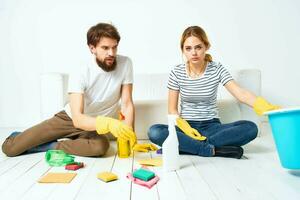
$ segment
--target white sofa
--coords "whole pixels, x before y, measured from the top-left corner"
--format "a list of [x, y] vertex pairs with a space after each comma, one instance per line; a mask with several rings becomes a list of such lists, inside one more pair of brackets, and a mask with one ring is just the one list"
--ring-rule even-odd
[[[134, 74], [134, 86], [133, 95], [136, 111], [136, 120], [135, 122], [136, 132], [138, 139], [148, 139], [147, 132], [148, 128], [153, 124], [160, 123], [166, 123], [167, 119], [167, 84], [168, 74]], [[49, 118], [58, 111], [62, 110], [68, 99], [67, 91], [68, 75], [60, 73], [46, 73], [41, 75], [41, 119], [43, 120]], [[259, 120], [252, 110], [252, 109], [239, 103], [220, 85], [218, 95], [218, 105], [220, 118], [223, 123], [231, 122], [236, 120], [245, 119], [253, 121], [259, 126]], [[242, 86], [259, 95], [261, 91], [261, 74], [259, 70], [253, 69], [244, 69], [231, 72], [236, 81]]]

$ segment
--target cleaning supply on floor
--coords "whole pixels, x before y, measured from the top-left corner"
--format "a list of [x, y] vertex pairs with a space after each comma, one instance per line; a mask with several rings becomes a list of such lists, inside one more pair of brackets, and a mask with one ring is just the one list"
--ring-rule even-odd
[[177, 135], [175, 127], [177, 115], [168, 115], [168, 126], [169, 134], [168, 136], [162, 145], [163, 151], [164, 151], [162, 155], [163, 161], [163, 168], [165, 172], [167, 172], [177, 170], [180, 168], [179, 161], [179, 144]]
[[132, 174], [133, 177], [136, 178], [140, 179], [141, 180], [148, 181], [152, 179], [155, 175], [152, 171], [142, 168], [135, 170]]
[[118, 157], [123, 158], [128, 158], [130, 156], [131, 152], [131, 148], [130, 144], [128, 140], [124, 140], [123, 138], [117, 138], [117, 153]]
[[148, 181], [144, 181], [137, 178], [134, 178], [131, 173], [128, 173], [126, 177], [134, 183], [148, 188], [150, 189], [159, 181], [159, 177], [157, 176], [153, 177], [152, 179]]
[[115, 174], [111, 172], [100, 172], [102, 173], [98, 173], [97, 178], [105, 182], [110, 182], [118, 179], [118, 176]]
[[[132, 145], [130, 141], [130, 140], [125, 139], [120, 137], [118, 137], [117, 140], [117, 153], [118, 157], [123, 158], [128, 158], [130, 156], [132, 149]], [[120, 121], [124, 121], [125, 120], [125, 116], [123, 115], [121, 111], [119, 111], [119, 119]]]
[[156, 151], [158, 148], [154, 145], [150, 143], [144, 143], [142, 144], [137, 144], [133, 147], [133, 151], [143, 152]]
[[163, 163], [161, 158], [149, 158], [151, 159], [146, 159], [138, 160], [138, 162], [140, 165], [149, 166], [162, 166], [162, 162]]
[[75, 163], [74, 162], [75, 157], [68, 154], [61, 150], [48, 150], [45, 155], [46, 162], [51, 166], [64, 166], [71, 163]]
[[280, 160], [281, 164], [284, 168], [291, 169], [300, 169], [300, 107], [296, 107], [292, 108], [289, 108], [272, 111], [267, 112], [264, 114], [268, 116], [271, 127], [272, 133]]
[[79, 169], [84, 167], [84, 164], [81, 162], [76, 162], [68, 164], [65, 166], [66, 171], [67, 170], [70, 170], [75, 171]]
[[51, 172], [47, 174], [38, 180], [39, 183], [70, 183], [74, 178], [77, 174], [78, 173], [51, 173]]
[[162, 148], [161, 148], [157, 150], [156, 153], [158, 154], [162, 154]]

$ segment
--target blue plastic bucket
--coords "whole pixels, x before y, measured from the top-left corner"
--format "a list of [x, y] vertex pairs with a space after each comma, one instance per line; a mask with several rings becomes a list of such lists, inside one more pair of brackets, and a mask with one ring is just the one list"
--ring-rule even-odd
[[291, 108], [289, 109], [282, 109], [265, 113], [268, 117], [272, 130], [273, 136], [278, 153], [280, 160], [281, 164], [284, 168], [291, 169], [300, 169], [300, 108]]

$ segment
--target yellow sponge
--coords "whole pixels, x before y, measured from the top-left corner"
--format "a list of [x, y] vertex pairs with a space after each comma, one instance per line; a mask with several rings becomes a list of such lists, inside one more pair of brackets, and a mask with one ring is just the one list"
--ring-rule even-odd
[[117, 175], [113, 173], [109, 172], [100, 172], [102, 173], [98, 173], [97, 178], [105, 182], [108, 182], [113, 181], [118, 179]]

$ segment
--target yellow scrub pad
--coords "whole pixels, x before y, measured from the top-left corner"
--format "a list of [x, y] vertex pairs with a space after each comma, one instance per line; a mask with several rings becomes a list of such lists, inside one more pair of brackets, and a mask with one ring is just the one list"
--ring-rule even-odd
[[140, 165], [153, 166], [162, 166], [162, 159], [160, 158], [151, 158], [153, 159], [148, 159], [140, 160], [138, 161]]
[[109, 172], [101, 172], [103, 173], [98, 173], [97, 178], [105, 182], [108, 182], [113, 181], [118, 179], [117, 175], [113, 173]]
[[49, 173], [45, 175], [45, 176], [38, 180], [39, 183], [70, 183], [77, 174], [75, 173]]

